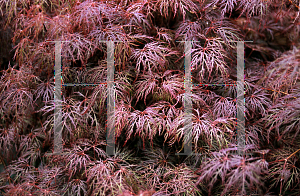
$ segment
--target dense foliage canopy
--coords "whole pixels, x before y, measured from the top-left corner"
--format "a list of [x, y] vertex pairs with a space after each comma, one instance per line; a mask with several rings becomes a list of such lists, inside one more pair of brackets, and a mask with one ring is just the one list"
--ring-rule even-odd
[[[0, 95], [0, 195], [185, 195], [300, 195], [300, 82], [299, 78], [300, 64], [300, 0], [70, 0], [0, 0], [0, 62], [1, 68]], [[65, 41], [62, 45], [62, 83], [104, 83], [107, 78], [107, 47], [103, 40], [115, 40], [114, 62], [115, 68], [115, 116], [116, 150], [113, 156], [106, 154], [107, 90], [106, 85], [88, 86], [62, 86], [63, 154], [53, 154], [54, 146], [54, 62], [55, 52], [53, 40]], [[237, 153], [236, 119], [237, 111], [236, 87], [232, 85], [220, 86], [193, 85], [192, 90], [192, 123], [188, 126], [192, 134], [184, 134], [184, 101], [185, 89], [184, 42], [192, 39], [191, 62], [192, 82], [196, 84], [226, 83], [235, 84], [237, 79], [237, 41], [252, 40], [245, 43], [245, 123], [246, 143], [243, 156]], [[175, 155], [182, 150], [185, 139], [192, 139], [194, 155], [189, 156]]]

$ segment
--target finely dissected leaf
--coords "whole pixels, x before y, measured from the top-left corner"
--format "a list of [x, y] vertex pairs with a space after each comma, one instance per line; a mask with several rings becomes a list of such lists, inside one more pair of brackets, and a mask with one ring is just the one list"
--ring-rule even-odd
[[80, 60], [84, 65], [86, 57], [86, 56], [90, 56], [94, 51], [96, 46], [95, 45], [95, 44], [88, 39], [86, 38], [82, 35], [78, 33], [68, 33], [64, 35], [63, 34], [61, 38], [62, 42], [63, 40], [67, 42], [63, 44], [62, 55], [62, 56], [70, 58], [74, 63], [76, 60]]
[[177, 52], [173, 51], [169, 48], [165, 47], [158, 42], [150, 42], [152, 43], [148, 43], [142, 48], [144, 49], [135, 49], [132, 54], [132, 59], [136, 60], [136, 67], [138, 74], [142, 68], [143, 72], [148, 71], [151, 73], [153, 71], [159, 71], [166, 70], [167, 64], [168, 66], [168, 60], [167, 62], [166, 57], [171, 55], [173, 54], [177, 54]]
[[202, 33], [205, 28], [208, 24], [208, 21], [207, 23], [201, 20], [193, 21], [186, 20], [186, 21], [181, 22], [178, 28], [177, 29], [175, 36], [176, 39], [191, 40], [198, 40], [204, 38], [204, 36]]
[[78, 179], [74, 179], [72, 180], [68, 183], [66, 185], [64, 189], [63, 188], [64, 194], [62, 195], [74, 195], [79, 196], [83, 194], [87, 194], [87, 186], [85, 181]]
[[136, 4], [133, 4], [126, 9], [125, 10], [121, 8], [121, 10], [119, 10], [119, 13], [116, 13], [116, 20], [113, 22], [116, 24], [120, 24], [124, 25], [125, 30], [129, 32], [130, 33], [134, 32], [137, 33], [141, 32], [143, 33], [148, 32], [151, 26], [149, 21], [144, 14], [142, 10], [143, 6], [143, 5], [139, 3], [134, 3]]
[[207, 143], [212, 143], [213, 140], [217, 141], [217, 143], [221, 146], [226, 142], [228, 138], [226, 138], [225, 133], [231, 135], [232, 135], [233, 119], [229, 118], [221, 118], [213, 119], [211, 114], [207, 112], [202, 113], [199, 109], [195, 109], [191, 117], [192, 122], [187, 124], [186, 127], [180, 127], [188, 121], [183, 113], [173, 121], [174, 125], [173, 129], [171, 133], [172, 137], [175, 137], [175, 140], [182, 139], [186, 141], [193, 139], [196, 145], [201, 135], [203, 135]]
[[160, 99], [164, 99], [168, 101], [177, 100], [179, 99], [178, 94], [180, 94], [183, 90], [183, 82], [182, 75], [180, 74], [171, 74], [176, 70], [172, 71], [171, 70], [160, 73], [155, 73], [147, 72], [147, 74], [143, 74], [139, 79], [134, 86], [137, 90], [135, 93], [137, 98], [137, 101], [144, 97], [144, 102], [146, 105], [146, 99], [149, 94], [151, 94], [155, 97]]
[[198, 72], [198, 77], [201, 82], [204, 78], [205, 73], [210, 79], [214, 68], [217, 73], [221, 74], [221, 76], [226, 77], [227, 73], [227, 68], [225, 60], [227, 58], [225, 50], [223, 49], [222, 42], [220, 39], [216, 38], [206, 38], [205, 45], [203, 46], [196, 44], [196, 48], [192, 50], [192, 64], [191, 62], [192, 69]]
[[[63, 128], [63, 132], [68, 135], [72, 138], [74, 138], [74, 128], [84, 124], [84, 121], [85, 123], [87, 119], [92, 119], [91, 115], [87, 113], [83, 115], [80, 110], [80, 105], [81, 103], [74, 100], [75, 99], [69, 98], [67, 99], [63, 98], [63, 101], [59, 102], [57, 101], [62, 107], [61, 113], [62, 117], [62, 123], [61, 125]], [[54, 111], [56, 102], [55, 104], [54, 100], [51, 100], [48, 104], [39, 110], [39, 112], [49, 113], [50, 112]], [[45, 123], [45, 125], [44, 129], [46, 129], [53, 124], [54, 120], [54, 114], [48, 115], [48, 119]], [[65, 129], [66, 132], [64, 132]]]
[[[200, 176], [197, 182], [209, 182], [209, 191], [211, 191], [213, 186], [217, 181], [219, 176], [221, 178], [222, 182], [225, 186], [221, 195], [225, 195], [226, 193], [238, 190], [239, 191], [234, 193], [244, 195], [248, 193], [251, 188], [255, 187], [259, 188], [260, 184], [260, 176], [264, 174], [267, 168], [264, 164], [256, 164], [261, 162], [261, 160], [257, 160], [256, 162], [252, 162], [257, 158], [248, 157], [244, 158], [238, 155], [228, 153], [238, 148], [229, 148], [227, 149], [223, 149], [217, 152], [213, 152], [207, 162], [202, 166], [200, 172], [199, 170]], [[249, 146], [250, 148], [254, 148]]]
[[45, 103], [46, 102], [50, 101], [50, 97], [51, 99], [54, 95], [54, 84], [53, 80], [49, 80], [51, 81], [44, 82], [46, 83], [42, 82], [37, 86], [37, 88], [35, 92], [36, 99], [39, 99], [37, 98], [42, 97], [42, 99]]
[[169, 0], [158, 0], [154, 6], [160, 13], [162, 15], [165, 17], [168, 17], [170, 12], [174, 14], [173, 18], [176, 14], [181, 14], [185, 20], [186, 12], [194, 13], [198, 11], [196, 4], [193, 1], [189, 0], [173, 0], [175, 1]]
[[79, 146], [74, 146], [72, 150], [67, 149], [66, 152], [64, 159], [67, 161], [67, 165], [66, 166], [68, 169], [69, 175], [69, 179], [70, 179], [78, 172], [82, 170], [86, 171], [88, 165], [91, 161], [90, 155], [86, 154], [86, 149], [83, 149]]
[[151, 109], [153, 108], [147, 107], [145, 111], [134, 110], [134, 111], [130, 113], [129, 120], [128, 118], [129, 124], [127, 133], [127, 137], [126, 141], [129, 139], [132, 134], [137, 135], [137, 134], [142, 138], [144, 143], [146, 138], [150, 138], [151, 144], [154, 137], [159, 131], [159, 126], [160, 122], [159, 115], [156, 110]]
[[205, 6], [208, 7], [213, 7], [217, 5], [220, 5], [220, 7], [222, 10], [221, 12], [223, 16], [226, 13], [231, 13], [236, 5], [237, 5], [238, 0], [214, 0], [212, 1]]
[[170, 47], [172, 43], [173, 45], [174, 43], [174, 32], [172, 30], [162, 27], [160, 28], [155, 28], [157, 29], [158, 39], [161, 41], [163, 41], [169, 44]]
[[81, 29], [87, 33], [93, 29], [97, 26], [102, 26], [104, 22], [104, 19], [109, 17], [110, 12], [109, 14], [111, 8], [106, 4], [91, 0], [87, 0], [89, 1], [85, 1], [74, 7], [74, 11], [71, 16], [72, 19], [79, 29]]

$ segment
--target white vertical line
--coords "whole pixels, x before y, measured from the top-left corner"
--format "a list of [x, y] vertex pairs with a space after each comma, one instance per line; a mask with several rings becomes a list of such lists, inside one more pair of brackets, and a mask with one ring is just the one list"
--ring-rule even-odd
[[182, 153], [176, 153], [176, 155], [190, 155], [192, 152], [192, 137], [190, 127], [191, 127], [192, 119], [192, 111], [191, 90], [192, 86], [191, 75], [191, 50], [192, 44], [191, 46], [192, 41], [186, 41], [185, 44], [185, 64], [184, 62], [185, 68], [185, 79], [184, 86], [185, 90], [184, 97], [184, 144], [184, 152]]
[[237, 97], [236, 101], [237, 105], [237, 134], [238, 152], [240, 155], [244, 155], [245, 139], [245, 105], [244, 92], [245, 94], [244, 87], [244, 42], [240, 41], [238, 42], [237, 43]]
[[55, 45], [55, 63], [54, 76], [55, 81], [54, 98], [55, 109], [54, 110], [54, 153], [61, 153], [63, 147], [62, 136], [62, 114], [61, 112], [62, 108], [61, 104], [62, 100], [61, 93], [61, 86], [62, 82], [61, 77], [61, 42], [56, 40]]
[[107, 88], [108, 92], [107, 101], [107, 142], [106, 153], [109, 155], [114, 155], [115, 147], [115, 123], [114, 119], [115, 113], [115, 100], [114, 79], [114, 42], [112, 41], [108, 41], [107, 44]]

